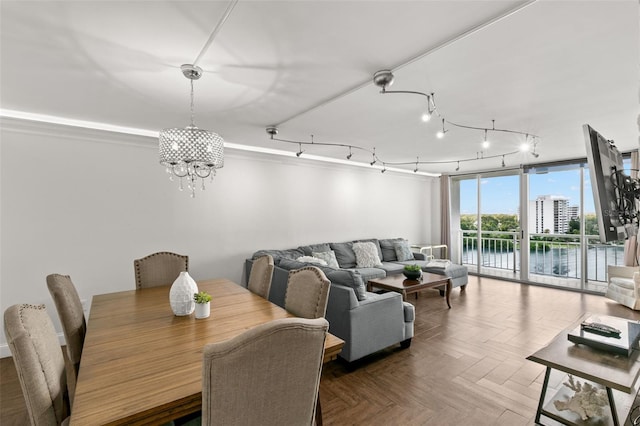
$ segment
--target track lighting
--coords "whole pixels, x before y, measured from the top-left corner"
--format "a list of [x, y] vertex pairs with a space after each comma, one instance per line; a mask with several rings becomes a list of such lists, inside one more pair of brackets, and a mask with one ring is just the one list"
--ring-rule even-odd
[[350, 160], [352, 157], [352, 148], [353, 147], [349, 146], [349, 153], [346, 157], [347, 160]]
[[487, 138], [487, 134], [488, 130], [486, 128], [484, 131], [484, 139], [482, 143], [482, 147], [485, 149], [489, 148], [490, 144], [490, 143]]
[[443, 117], [442, 122], [442, 128], [441, 130], [437, 132], [436, 136], [438, 137], [436, 138], [442, 139], [445, 135], [447, 131], [445, 128], [445, 120]]
[[415, 165], [414, 173], [417, 173], [418, 171], [419, 157], [417, 157]]
[[460, 169], [460, 161], [457, 162], [457, 166], [455, 170], [455, 171], [459, 171]]
[[386, 171], [386, 167], [383, 162], [383, 170], [382, 168], [381, 173], [385, 173]]
[[423, 113], [421, 117], [422, 121], [425, 122], [429, 122], [431, 118], [432, 113], [428, 111], [424, 113]]
[[376, 165], [376, 160], [375, 147], [373, 149], [372, 158], [372, 162], [370, 164], [372, 167], [375, 163]]
[[302, 146], [300, 142], [299, 144], [299, 150], [296, 154], [297, 157], [300, 157], [304, 151], [303, 151], [301, 146]]
[[502, 158], [502, 162], [501, 165], [504, 169], [505, 165], [505, 157], [503, 154]]

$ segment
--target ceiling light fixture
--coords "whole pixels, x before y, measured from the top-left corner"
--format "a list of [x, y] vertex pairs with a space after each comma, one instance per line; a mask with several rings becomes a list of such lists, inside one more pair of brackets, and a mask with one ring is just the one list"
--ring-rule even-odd
[[187, 178], [188, 187], [191, 192], [191, 198], [195, 197], [196, 180], [201, 179], [201, 190], [205, 189], [204, 179], [210, 176], [212, 180], [216, 173], [216, 169], [224, 167], [224, 142], [222, 137], [214, 132], [196, 128], [194, 118], [194, 95], [193, 82], [202, 76], [202, 69], [192, 64], [183, 64], [181, 68], [183, 75], [190, 80], [191, 89], [190, 98], [191, 124], [184, 128], [165, 128], [159, 134], [159, 145], [160, 163], [165, 166], [171, 181], [175, 176], [181, 179], [179, 189], [183, 190], [183, 178]]
[[503, 167], [504, 169], [505, 165], [505, 157], [506, 156], [502, 155], [502, 160], [501, 167]]
[[460, 161], [457, 161], [457, 166], [455, 170], [455, 171], [459, 171], [460, 169]]
[[487, 138], [487, 129], [485, 129], [484, 132], [484, 139], [482, 143], [482, 147], [485, 149], [489, 148], [490, 144], [490, 143]]
[[346, 158], [348, 160], [350, 160], [351, 159], [353, 154], [352, 153], [352, 148], [353, 147], [349, 146], [349, 153]]
[[414, 173], [417, 173], [418, 171], [419, 157], [417, 157], [416, 160], [415, 166]]
[[183, 178], [187, 178], [188, 186], [191, 192], [191, 198], [195, 197], [196, 180], [201, 179], [201, 190], [205, 189], [204, 179], [208, 177], [214, 178], [216, 170], [224, 166], [224, 139], [215, 132], [199, 129], [195, 126], [194, 115], [194, 94], [193, 81], [201, 78], [203, 71], [197, 64], [209, 48], [218, 33], [230, 15], [239, 0], [231, 0], [226, 9], [196, 58], [192, 64], [182, 64], [181, 69], [184, 76], [191, 81], [190, 102], [191, 121], [190, 125], [184, 128], [171, 128], [163, 129], [159, 134], [159, 151], [160, 163], [165, 166], [171, 181], [175, 175], [180, 179], [179, 190], [183, 190]]
[[442, 129], [437, 132], [436, 134], [437, 138], [441, 139], [444, 138], [445, 135], [447, 131], [445, 128], [445, 120], [446, 119], [442, 118]]

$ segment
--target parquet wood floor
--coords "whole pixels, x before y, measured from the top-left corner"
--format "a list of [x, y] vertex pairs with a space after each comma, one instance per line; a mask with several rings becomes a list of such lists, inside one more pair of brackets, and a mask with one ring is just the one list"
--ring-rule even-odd
[[[557, 334], [588, 312], [640, 319], [640, 314], [603, 297], [471, 276], [465, 293], [455, 288], [451, 296], [452, 310], [448, 309], [436, 290], [424, 290], [418, 297], [409, 299], [416, 307], [415, 337], [409, 349], [390, 348], [350, 365], [337, 361], [325, 365], [322, 375], [321, 394], [324, 425], [532, 425], [544, 375], [543, 367], [524, 358], [547, 343]], [[29, 424], [12, 360], [6, 357], [0, 361], [0, 424], [4, 426]]]

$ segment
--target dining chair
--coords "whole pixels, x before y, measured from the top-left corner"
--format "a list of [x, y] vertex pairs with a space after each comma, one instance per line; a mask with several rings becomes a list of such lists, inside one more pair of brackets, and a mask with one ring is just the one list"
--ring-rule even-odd
[[70, 409], [66, 375], [65, 362], [55, 329], [44, 305], [19, 304], [8, 307], [4, 313], [4, 323], [5, 335], [15, 364], [31, 424], [36, 426], [45, 425], [66, 425], [69, 421]]
[[172, 284], [182, 271], [188, 272], [188, 256], [169, 252], [157, 252], [140, 259], [134, 260], [136, 287], [138, 289]]
[[233, 424], [256, 425], [313, 425], [324, 353], [324, 345], [329, 323], [324, 319], [283, 318], [257, 326], [232, 339], [204, 346], [203, 360], [202, 413], [202, 425], [226, 425]]
[[287, 288], [285, 296], [285, 309], [292, 314], [304, 318], [319, 318], [325, 316], [327, 305], [330, 286], [330, 282], [322, 271], [316, 267], [310, 266], [299, 269], [290, 271], [288, 277]]
[[69, 390], [72, 402], [75, 389], [84, 341], [86, 332], [86, 324], [82, 304], [79, 295], [69, 275], [51, 274], [46, 277], [47, 286], [55, 304], [65, 337], [67, 357], [72, 368], [70, 368], [72, 389]]
[[255, 259], [251, 268], [248, 284], [248, 289], [252, 292], [268, 300], [274, 269], [274, 261], [272, 256], [267, 254], [268, 255], [261, 256]]

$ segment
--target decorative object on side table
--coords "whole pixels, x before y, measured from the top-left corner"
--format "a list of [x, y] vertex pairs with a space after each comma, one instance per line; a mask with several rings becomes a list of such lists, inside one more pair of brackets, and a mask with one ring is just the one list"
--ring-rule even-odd
[[415, 264], [411, 265], [405, 265], [403, 269], [403, 273], [407, 279], [414, 280], [418, 280], [422, 275], [422, 271], [419, 265]]
[[200, 319], [206, 318], [210, 316], [210, 302], [212, 298], [208, 293], [204, 291], [197, 292], [199, 293], [194, 293], [193, 297], [195, 302], [195, 318]]
[[555, 408], [560, 411], [569, 410], [579, 415], [583, 421], [587, 420], [594, 417], [602, 417], [604, 413], [603, 407], [608, 406], [608, 397], [605, 389], [601, 389], [587, 382], [583, 383], [574, 380], [572, 375], [568, 375], [569, 381], [563, 384], [576, 393], [567, 400], [559, 400], [553, 401]]
[[195, 309], [195, 302], [192, 296], [199, 291], [196, 283], [190, 275], [186, 272], [180, 272], [180, 274], [171, 287], [170, 292], [170, 304], [173, 311], [176, 316], [184, 316], [192, 314]]

